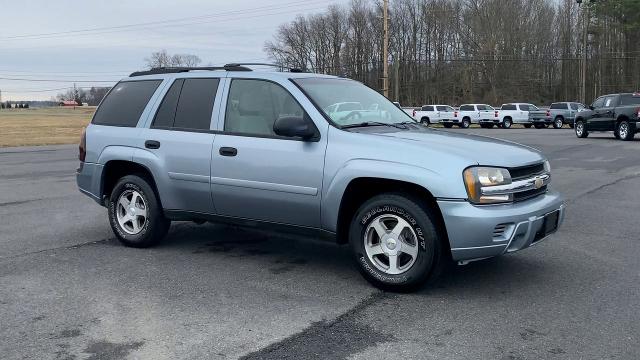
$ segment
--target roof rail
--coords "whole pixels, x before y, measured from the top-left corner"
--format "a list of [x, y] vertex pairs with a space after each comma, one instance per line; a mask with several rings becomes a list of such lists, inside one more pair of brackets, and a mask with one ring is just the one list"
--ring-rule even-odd
[[282, 65], [269, 63], [231, 63], [224, 66], [266, 66], [275, 67], [279, 69], [279, 71], [284, 71], [284, 69], [286, 69], [290, 72], [296, 73], [300, 73], [305, 72], [304, 70], [296, 68], [289, 68]]
[[220, 67], [161, 67], [153, 68], [149, 70], [133, 72], [128, 77], [133, 77], [147, 75], [163, 74], [172, 73], [178, 73], [201, 70], [208, 71], [222, 70], [229, 71], [253, 71], [249, 68], [235, 64], [230, 64]]

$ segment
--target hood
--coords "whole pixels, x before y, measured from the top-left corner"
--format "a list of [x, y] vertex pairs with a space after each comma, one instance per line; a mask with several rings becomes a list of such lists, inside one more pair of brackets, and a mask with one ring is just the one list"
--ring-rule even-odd
[[408, 146], [418, 146], [427, 148], [431, 151], [440, 152], [456, 156], [480, 165], [510, 167], [518, 167], [540, 162], [544, 160], [544, 156], [537, 149], [516, 143], [490, 137], [464, 134], [457, 134], [453, 132], [427, 128], [416, 125], [409, 125], [407, 130], [380, 126], [349, 129], [351, 131], [389, 138]]

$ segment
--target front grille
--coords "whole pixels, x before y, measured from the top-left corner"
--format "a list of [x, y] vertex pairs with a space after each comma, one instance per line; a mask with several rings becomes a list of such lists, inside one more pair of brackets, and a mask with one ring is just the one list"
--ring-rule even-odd
[[533, 177], [540, 174], [544, 172], [544, 166], [543, 162], [538, 164], [525, 166], [513, 168], [508, 169], [511, 176], [512, 180], [519, 180]]
[[529, 199], [544, 193], [548, 190], [546, 185], [538, 189], [534, 189], [522, 192], [516, 193], [514, 195], [514, 200], [515, 202], [522, 201]]

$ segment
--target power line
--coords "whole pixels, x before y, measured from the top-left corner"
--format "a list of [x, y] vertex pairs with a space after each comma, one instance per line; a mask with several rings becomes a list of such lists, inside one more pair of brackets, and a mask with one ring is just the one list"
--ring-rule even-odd
[[88, 80], [58, 79], [36, 79], [16, 78], [12, 78], [0, 77], [0, 80], [16, 81], [37, 82], [59, 82], [63, 83], [66, 82], [71, 83], [75, 82], [90, 83], [114, 83], [118, 80]]
[[[314, 1], [295, 1], [277, 5], [271, 5], [224, 12], [213, 13], [205, 15], [149, 22], [130, 24], [115, 26], [90, 28], [57, 32], [16, 35], [4, 37], [0, 37], [0, 40], [12, 40], [39, 39], [63, 36], [78, 35], [91, 35], [123, 31], [137, 31], [141, 27], [152, 28], [156, 27], [177, 26], [182, 26], [209, 22], [183, 23], [180, 22], [214, 18], [231, 15], [245, 15], [249, 13], [264, 11], [284, 9], [289, 9], [292, 7], [307, 6], [311, 4], [316, 5], [321, 3], [326, 4], [330, 2], [326, 0], [318, 0]], [[306, 9], [299, 9], [294, 11], [300, 11]], [[259, 15], [264, 17], [264, 14]], [[245, 16], [240, 18], [247, 18]], [[278, 13], [272, 15], [280, 14]]]

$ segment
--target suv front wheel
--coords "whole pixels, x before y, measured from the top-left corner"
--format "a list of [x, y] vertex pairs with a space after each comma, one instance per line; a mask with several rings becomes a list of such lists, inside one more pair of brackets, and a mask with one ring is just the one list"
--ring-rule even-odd
[[153, 246], [164, 238], [170, 226], [170, 220], [165, 218], [158, 200], [153, 189], [144, 178], [134, 175], [129, 175], [121, 178], [115, 186], [109, 199], [108, 208], [109, 221], [112, 229], [117, 238], [126, 246], [141, 248]]
[[582, 120], [577, 120], [575, 123], [575, 127], [574, 129], [577, 137], [580, 138], [584, 138], [588, 137], [589, 133], [586, 128], [586, 123]]
[[445, 259], [442, 254], [441, 242], [436, 227], [435, 217], [430, 209], [422, 207], [409, 197], [402, 194], [382, 194], [369, 199], [360, 207], [351, 223], [349, 235], [349, 240], [360, 271], [367, 280], [375, 286], [384, 290], [399, 291], [411, 291], [428, 280], [435, 280], [441, 272]]

